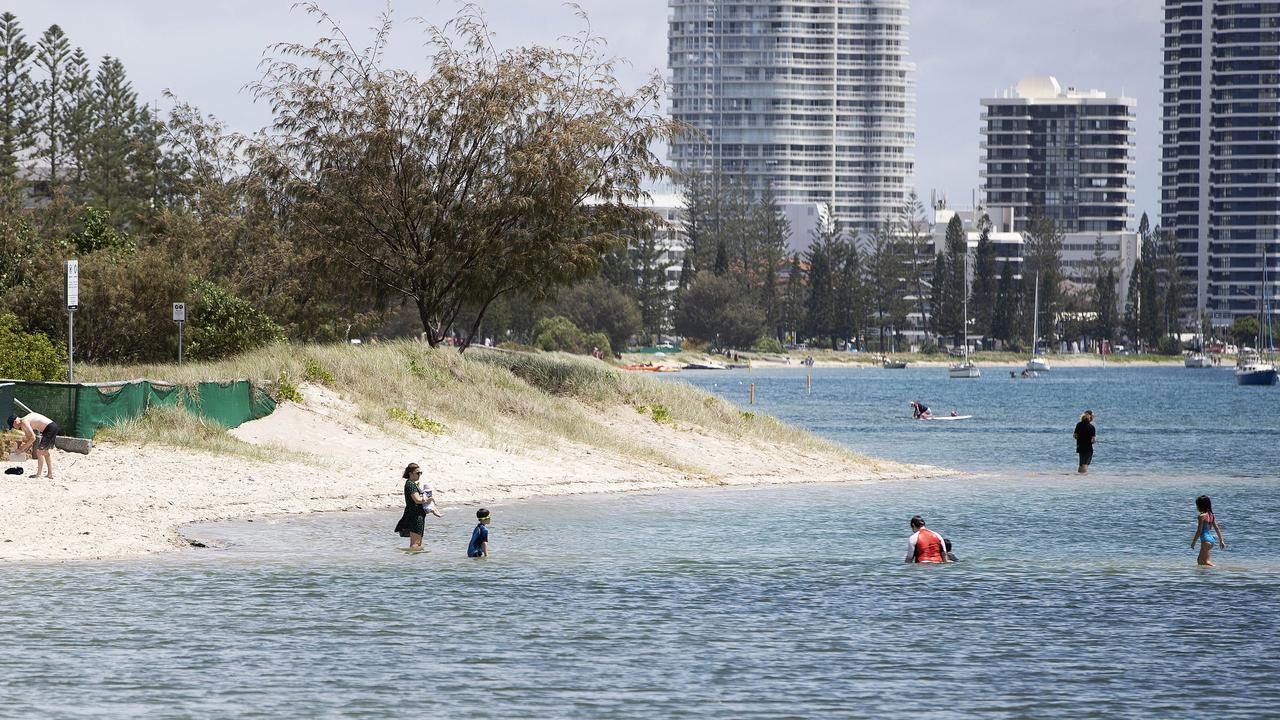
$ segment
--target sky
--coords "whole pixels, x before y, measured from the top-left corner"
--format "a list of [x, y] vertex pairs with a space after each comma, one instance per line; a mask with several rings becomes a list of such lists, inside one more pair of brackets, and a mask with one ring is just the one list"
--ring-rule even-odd
[[[1162, 12], [1160, 0], [911, 0], [910, 53], [916, 68], [917, 105], [916, 190], [927, 201], [935, 191], [948, 197], [954, 206], [968, 206], [978, 185], [979, 101], [1029, 75], [1053, 74], [1063, 85], [1137, 98], [1135, 218], [1145, 211], [1157, 216]], [[241, 131], [255, 130], [270, 121], [267, 108], [250, 97], [244, 86], [261, 76], [258, 65], [269, 45], [278, 42], [309, 42], [322, 32], [311, 17], [288, 0], [9, 0], [1, 6], [17, 16], [31, 42], [55, 22], [95, 61], [105, 55], [120, 57], [140, 98], [167, 108], [166, 90]], [[666, 75], [666, 29], [669, 11], [666, 0], [578, 0], [596, 34], [608, 41], [611, 53], [627, 61], [617, 73], [626, 86], [637, 87], [654, 71]], [[475, 0], [485, 12], [499, 47], [553, 43], [582, 29], [584, 23], [561, 0]], [[402, 67], [426, 66], [418, 29], [409, 20], [416, 17], [444, 23], [460, 5], [454, 0], [395, 0], [392, 7], [398, 26], [388, 58]], [[352, 33], [363, 38], [385, 5], [377, 0], [326, 0], [322, 6]]]

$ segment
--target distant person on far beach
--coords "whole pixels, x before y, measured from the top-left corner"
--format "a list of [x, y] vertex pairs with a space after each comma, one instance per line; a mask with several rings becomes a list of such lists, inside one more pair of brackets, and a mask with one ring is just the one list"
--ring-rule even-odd
[[1196, 532], [1191, 543], [1193, 549], [1198, 539], [1201, 545], [1197, 563], [1203, 566], [1214, 566], [1210, 559], [1210, 555], [1215, 542], [1219, 544], [1220, 549], [1226, 550], [1225, 540], [1212, 510], [1211, 500], [1209, 496], [1203, 495], [1196, 498], [1196, 506], [1199, 514]]
[[910, 526], [913, 532], [909, 539], [908, 553], [905, 560], [906, 563], [943, 563], [948, 562], [944, 539], [937, 533], [925, 527], [925, 521], [921, 516], [917, 515], [910, 519]]
[[24, 417], [8, 416], [7, 428], [19, 430], [25, 435], [18, 447], [19, 452], [24, 448], [29, 449], [30, 455], [37, 460], [36, 472], [28, 477], [40, 477], [43, 468], [48, 479], [53, 479], [53, 471], [50, 450], [54, 447], [60, 428], [56, 422], [39, 413], [31, 412]]
[[467, 550], [468, 557], [475, 558], [483, 558], [488, 556], [488, 526], [491, 520], [490, 513], [486, 508], [477, 510], [477, 525], [474, 529]]
[[1079, 459], [1078, 474], [1087, 474], [1092, 460], [1096, 441], [1096, 429], [1092, 423], [1094, 416], [1091, 410], [1086, 410], [1077, 424], [1073, 433], [1076, 443]]
[[426, 514], [424, 507], [425, 498], [421, 493], [417, 484], [422, 473], [417, 463], [410, 463], [403, 471], [405, 508], [401, 518], [396, 525], [394, 531], [402, 537], [409, 537], [409, 550], [421, 550]]

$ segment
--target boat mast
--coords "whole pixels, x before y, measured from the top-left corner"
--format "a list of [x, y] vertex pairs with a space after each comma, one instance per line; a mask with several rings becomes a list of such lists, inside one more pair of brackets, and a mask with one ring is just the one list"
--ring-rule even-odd
[[1037, 271], [1035, 286], [1033, 314], [1032, 354], [1034, 358], [1037, 354], [1038, 326], [1038, 303], [1039, 285], [1040, 275]]

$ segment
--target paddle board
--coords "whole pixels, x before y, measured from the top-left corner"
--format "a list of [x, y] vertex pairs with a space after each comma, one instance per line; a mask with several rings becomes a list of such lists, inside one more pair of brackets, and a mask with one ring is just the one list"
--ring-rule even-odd
[[963, 420], [970, 419], [974, 417], [973, 415], [962, 415], [958, 416], [935, 416], [925, 419], [932, 420]]

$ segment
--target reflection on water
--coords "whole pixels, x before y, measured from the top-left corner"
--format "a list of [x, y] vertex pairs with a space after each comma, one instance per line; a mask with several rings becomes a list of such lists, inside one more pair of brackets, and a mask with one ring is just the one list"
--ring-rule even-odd
[[[1277, 494], [1270, 482], [1062, 476], [990, 476], [919, 482], [703, 491], [549, 500], [495, 507], [491, 559], [463, 557], [471, 522], [466, 508], [453, 508], [429, 529], [426, 554], [406, 555], [390, 531], [399, 511], [207, 526], [190, 531], [226, 547], [128, 562], [0, 567], [0, 601], [6, 609], [6, 651], [0, 658], [0, 706], [13, 716], [78, 714], [195, 716], [249, 714], [482, 717], [880, 717], [907, 712], [933, 717], [1265, 716], [1279, 701]], [[918, 512], [955, 543], [961, 564], [926, 568], [902, 565], [909, 516]], [[1209, 572], [1193, 566], [1194, 495], [1210, 491], [1232, 551], [1216, 554], [1221, 567]]]

